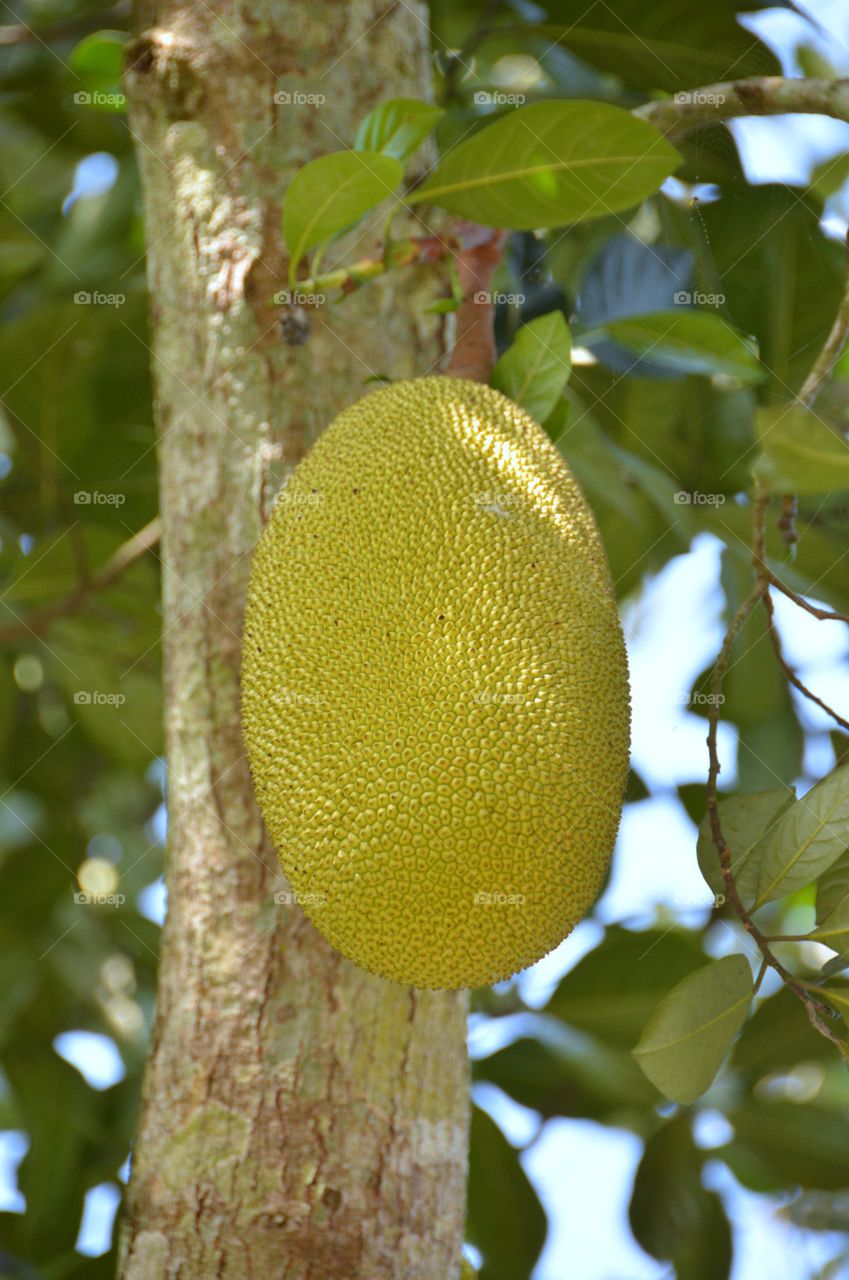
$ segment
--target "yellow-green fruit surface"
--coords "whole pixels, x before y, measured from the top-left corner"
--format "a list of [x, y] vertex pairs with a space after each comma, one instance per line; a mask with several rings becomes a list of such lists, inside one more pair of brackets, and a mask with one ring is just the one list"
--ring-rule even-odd
[[258, 801], [293, 894], [325, 938], [350, 960], [389, 979], [426, 988], [474, 987], [506, 978], [553, 949], [589, 909], [602, 883], [617, 830], [628, 763], [629, 699], [624, 643], [600, 537], [578, 486], [542, 429], [505, 396], [480, 384], [437, 376], [402, 382], [372, 392], [339, 415], [296, 469], [262, 534], [252, 563], [243, 645], [243, 726]]

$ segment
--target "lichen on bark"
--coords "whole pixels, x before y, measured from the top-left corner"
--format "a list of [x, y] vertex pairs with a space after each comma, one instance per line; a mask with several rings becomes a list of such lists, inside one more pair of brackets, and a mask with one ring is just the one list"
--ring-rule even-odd
[[[157, 1017], [121, 1237], [119, 1273], [127, 1280], [283, 1277], [287, 1280], [454, 1280], [459, 1271], [464, 1209], [468, 1090], [463, 996], [414, 991], [370, 977], [333, 953], [295, 907], [274, 900], [283, 883], [255, 807], [239, 729], [240, 628], [248, 563], [270, 494], [325, 423], [362, 391], [371, 372], [401, 377], [429, 370], [439, 355], [432, 321], [422, 321], [418, 292], [433, 288], [415, 272], [370, 286], [368, 294], [313, 310], [311, 339], [297, 349], [282, 342], [273, 292], [287, 287], [279, 227], [282, 195], [293, 170], [311, 156], [348, 144], [357, 119], [384, 97], [427, 95], [427, 19], [422, 7], [377, 2], [239, 5], [225, 0], [214, 9], [187, 3], [143, 3], [129, 54], [128, 99], [144, 187], [163, 530], [163, 638], [169, 774], [168, 914], [164, 930]], [[348, 244], [374, 247], [374, 229], [354, 232]]]

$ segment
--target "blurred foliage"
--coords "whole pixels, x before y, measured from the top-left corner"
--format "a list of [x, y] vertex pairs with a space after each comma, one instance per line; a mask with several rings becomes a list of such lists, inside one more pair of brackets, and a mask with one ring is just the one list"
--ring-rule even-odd
[[[139, 182], [118, 82], [125, 11], [72, 0], [7, 8], [1, 41], [0, 278], [5, 339], [0, 350], [0, 522], [0, 709], [0, 1129], [25, 1133], [29, 1147], [17, 1174], [26, 1209], [0, 1212], [0, 1276], [95, 1279], [113, 1274], [114, 1253], [90, 1259], [75, 1249], [86, 1191], [118, 1180], [129, 1153], [153, 999], [159, 933], [139, 897], [162, 871], [158, 558], [149, 550], [101, 592], [79, 590], [157, 510]], [[721, 589], [727, 621], [751, 584], [748, 501], [756, 457], [776, 476], [799, 456], [806, 427], [786, 424], [772, 444], [763, 424], [797, 392], [828, 332], [844, 286], [844, 253], [819, 226], [837, 172], [820, 164], [807, 191], [747, 183], [730, 130], [714, 124], [687, 137], [679, 178], [636, 209], [564, 229], [513, 234], [500, 274], [497, 333], [505, 375], [521, 386], [521, 325], [557, 311], [570, 321], [575, 352], [572, 376], [545, 384], [546, 424], [596, 512], [623, 599], [705, 533], [723, 545]], [[671, 1264], [680, 1280], [726, 1280], [734, 1252], [724, 1204], [704, 1168], [716, 1162], [807, 1229], [849, 1233], [849, 1081], [831, 1044], [813, 1031], [801, 1003], [787, 990], [760, 995], [715, 1084], [696, 1104], [671, 1106], [631, 1056], [660, 1004], [725, 950], [733, 917], [720, 900], [697, 929], [661, 921], [641, 932], [613, 925], [559, 983], [542, 1010], [527, 1009], [518, 987], [476, 993], [478, 1016], [504, 1020], [501, 1047], [474, 1062], [474, 1076], [546, 1121], [563, 1117], [626, 1129], [645, 1143], [630, 1202], [630, 1229], [648, 1255]], [[359, 138], [403, 156], [434, 124], [442, 149], [516, 103], [586, 97], [624, 107], [724, 77], [777, 72], [776, 57], [735, 18], [764, 4], [685, 7], [670, 0], [619, 4], [434, 1], [434, 95], [445, 113], [378, 113]], [[745, 848], [753, 892], [770, 819], [789, 810], [810, 723], [775, 665], [761, 619], [752, 618], [730, 674], [722, 716], [739, 735], [738, 795], [765, 794], [728, 814]], [[474, 1108], [468, 1239], [481, 1256], [481, 1280], [527, 1280], [544, 1244], [547, 1221], [515, 1148], [483, 1108]], [[832, 489], [833, 459], [807, 473], [792, 563], [773, 518], [767, 543], [791, 588], [848, 611], [847, 489]], [[123, 1079], [99, 1089], [55, 1051], [56, 1037], [75, 1030], [109, 1036], [121, 1055]], [[816, 921], [844, 927], [846, 858], [832, 863], [819, 884]], [[773, 933], [806, 911], [813, 927], [813, 893], [804, 888], [767, 907]], [[846, 428], [848, 364], [817, 406], [827, 423]], [[694, 824], [705, 814], [703, 779], [678, 790]], [[700, 1138], [702, 1114], [725, 1116], [727, 1135], [708, 1147]], [[720, 890], [705, 839], [699, 855], [713, 893]], [[704, 716], [705, 677], [698, 678], [688, 710]], [[818, 961], [803, 948], [796, 970], [815, 981]], [[633, 774], [628, 801], [640, 804], [648, 791]], [[676, 311], [674, 342], [656, 319]], [[846, 736], [834, 734], [835, 757], [846, 759]], [[562, 333], [548, 320], [529, 335]]]
[[[3, 13], [10, 33], [20, 21], [44, 34], [1, 49], [0, 282], [4, 341], [0, 355], [0, 460], [3, 494], [0, 516], [2, 753], [0, 760], [0, 949], [3, 979], [0, 1000], [0, 1108], [3, 1129], [24, 1132], [29, 1147], [17, 1173], [27, 1212], [0, 1212], [0, 1275], [98, 1279], [114, 1273], [114, 1254], [90, 1259], [75, 1251], [86, 1192], [97, 1185], [115, 1184], [129, 1153], [154, 994], [160, 928], [140, 911], [139, 893], [162, 875], [162, 849], [155, 817], [162, 804], [159, 575], [157, 556], [151, 551], [78, 609], [42, 625], [41, 611], [71, 594], [157, 513], [140, 191], [132, 143], [124, 116], [95, 100], [120, 91], [121, 36], [81, 43], [88, 31], [116, 23], [88, 3], [57, 3]], [[105, 1088], [95, 1088], [53, 1048], [57, 1036], [76, 1030], [110, 1037], [120, 1053], [125, 1078]], [[77, 172], [89, 191], [101, 192], [76, 198]], [[103, 904], [74, 899], [86, 892]]]

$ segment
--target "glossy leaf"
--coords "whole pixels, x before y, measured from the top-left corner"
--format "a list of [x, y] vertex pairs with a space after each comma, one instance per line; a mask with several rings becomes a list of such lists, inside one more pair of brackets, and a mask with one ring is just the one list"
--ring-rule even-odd
[[557, 226], [593, 218], [630, 207], [654, 192], [675, 169], [680, 157], [657, 130], [618, 108], [599, 102], [553, 101], [518, 108], [451, 149], [407, 202], [437, 204], [454, 214], [490, 225], [515, 229]]
[[491, 374], [491, 385], [502, 392], [523, 408], [539, 423], [544, 422], [553, 410], [571, 373], [571, 338], [568, 326], [561, 312], [555, 311], [527, 323], [520, 328], [513, 343], [497, 362]]
[[359, 126], [353, 145], [355, 150], [383, 154], [402, 161], [414, 153], [443, 117], [444, 111], [430, 103], [408, 98], [394, 98], [378, 104], [365, 118]]
[[91, 34], [83, 38], [72, 51], [69, 58], [69, 64], [77, 74], [95, 76], [117, 83], [122, 78], [124, 50], [127, 39], [126, 33], [112, 30], [102, 30]]
[[753, 981], [748, 961], [741, 955], [731, 955], [705, 966], [687, 977], [666, 996], [648, 1022], [634, 1051], [637, 1062], [660, 1091], [677, 1103], [691, 1103], [703, 1094], [713, 1081], [746, 1017], [753, 993]]
[[601, 327], [602, 334], [640, 357], [647, 357], [662, 368], [679, 373], [724, 374], [744, 384], [758, 382], [763, 376], [754, 345], [741, 333], [717, 315], [683, 307], [678, 310], [643, 314], [610, 321]]
[[287, 191], [283, 212], [283, 231], [293, 270], [308, 250], [342, 232], [371, 209], [393, 194], [402, 176], [402, 166], [394, 156], [362, 151], [341, 151], [322, 156], [304, 165], [295, 175]]

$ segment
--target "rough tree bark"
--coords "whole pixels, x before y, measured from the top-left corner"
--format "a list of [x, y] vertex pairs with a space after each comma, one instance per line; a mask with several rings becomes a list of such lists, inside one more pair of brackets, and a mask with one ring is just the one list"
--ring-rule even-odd
[[166, 0], [142, 6], [129, 57], [128, 92], [145, 193], [163, 521], [164, 644], [169, 770], [168, 915], [164, 931], [157, 1019], [122, 1230], [120, 1273], [127, 1280], [284, 1277], [288, 1280], [452, 1280], [460, 1272], [467, 1124], [464, 998], [419, 992], [374, 979], [340, 959], [292, 906], [274, 903], [283, 883], [253, 802], [240, 734], [238, 677], [241, 615], [249, 558], [269, 496], [321, 426], [358, 394], [372, 370], [396, 377], [429, 370], [438, 354], [433, 331], [419, 327], [417, 293], [433, 292], [432, 282], [414, 273], [312, 313], [312, 338], [302, 347], [285, 346], [272, 297], [287, 281], [279, 233], [281, 194], [294, 169], [311, 156], [349, 143], [356, 120], [384, 96], [426, 94], [428, 48], [425, 13], [418, 5], [377, 0], [240, 3]]

